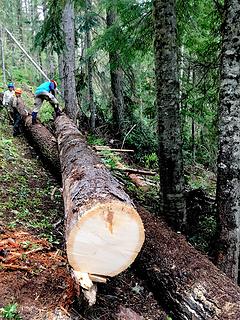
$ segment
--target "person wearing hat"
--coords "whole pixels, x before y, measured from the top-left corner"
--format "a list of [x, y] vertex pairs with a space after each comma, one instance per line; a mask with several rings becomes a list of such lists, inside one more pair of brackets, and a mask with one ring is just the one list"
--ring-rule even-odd
[[37, 115], [42, 105], [44, 100], [49, 101], [49, 102], [53, 107], [55, 111], [56, 116], [60, 116], [61, 112], [59, 108], [59, 103], [55, 96], [56, 96], [56, 93], [57, 83], [54, 79], [50, 81], [42, 83], [39, 87], [38, 86], [35, 92], [35, 100], [34, 104], [35, 106], [33, 110], [32, 111], [32, 124], [36, 124]]
[[3, 106], [7, 107], [8, 106], [10, 101], [14, 94], [14, 85], [12, 82], [8, 84], [8, 90], [5, 91], [3, 97]]
[[3, 105], [6, 109], [7, 115], [9, 119], [10, 125], [13, 121], [13, 119], [11, 117], [9, 109], [9, 104], [11, 100], [14, 95], [14, 85], [11, 81], [9, 84], [8, 82], [8, 90], [5, 91], [3, 95], [3, 99], [2, 103]]
[[17, 136], [17, 135], [21, 134], [22, 130], [22, 119], [20, 114], [17, 109], [17, 106], [20, 98], [22, 94], [22, 89], [18, 88], [15, 89], [15, 94], [11, 99], [9, 103], [10, 111], [11, 114], [13, 119], [13, 136]]

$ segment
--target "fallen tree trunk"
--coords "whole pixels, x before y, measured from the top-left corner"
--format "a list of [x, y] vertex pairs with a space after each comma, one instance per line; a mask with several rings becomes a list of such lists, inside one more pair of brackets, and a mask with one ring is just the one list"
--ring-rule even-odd
[[79, 271], [84, 273], [108, 276], [115, 276], [124, 270], [134, 261], [142, 246], [144, 239], [144, 230], [142, 222], [129, 197], [122, 189], [117, 181], [106, 168], [99, 158], [85, 142], [83, 137], [77, 128], [67, 116], [63, 115], [56, 119], [55, 123], [59, 150], [62, 174], [64, 204], [65, 206], [65, 224], [68, 261], [75, 271]]
[[57, 143], [56, 139], [52, 133], [44, 126], [39, 122], [32, 126], [32, 120], [31, 115], [29, 115], [25, 107], [23, 100], [20, 98], [18, 98], [17, 109], [20, 114], [22, 119], [24, 123], [24, 128], [27, 135], [27, 138], [31, 141], [41, 154], [44, 159], [48, 164], [50, 168], [56, 175], [60, 176], [61, 169], [58, 152], [57, 147]]
[[146, 240], [138, 260], [136, 267], [141, 276], [148, 279], [149, 283], [155, 294], [161, 302], [170, 311], [174, 311], [174, 316], [178, 319], [221, 320], [225, 319], [240, 320], [240, 289], [231, 280], [209, 261], [207, 257], [197, 251], [192, 246], [188, 244], [183, 236], [172, 231], [164, 222], [150, 214], [149, 212], [139, 207], [138, 210], [145, 226], [146, 230]]
[[[177, 319], [221, 320], [225, 319], [240, 320], [240, 290], [232, 281], [211, 263], [208, 258], [188, 244], [183, 236], [174, 232], [161, 220], [155, 217], [147, 211], [140, 207], [137, 208], [144, 223], [146, 231], [146, 240], [142, 251], [139, 257], [136, 261], [135, 267], [140, 275], [147, 279], [156, 296], [161, 303], [165, 305], [166, 309], [173, 313]], [[88, 163], [88, 158], [82, 156], [83, 152], [79, 149], [73, 159], [73, 163], [79, 158]], [[85, 188], [91, 187], [89, 193], [94, 194], [92, 186], [93, 181], [86, 181], [86, 186], [82, 185], [80, 189], [86, 194]], [[71, 140], [73, 137], [71, 135], [69, 148], [71, 146]], [[68, 135], [66, 126], [64, 132]], [[84, 201], [84, 195], [79, 201]], [[81, 173], [75, 177], [81, 177]], [[126, 231], [122, 238], [125, 238]], [[59, 134], [63, 134], [60, 129]], [[67, 140], [65, 147], [67, 149]], [[61, 116], [56, 122], [60, 120]]]

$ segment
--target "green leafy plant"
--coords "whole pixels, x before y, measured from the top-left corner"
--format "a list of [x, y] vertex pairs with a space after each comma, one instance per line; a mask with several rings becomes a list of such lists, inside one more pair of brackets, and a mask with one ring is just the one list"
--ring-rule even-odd
[[87, 142], [91, 145], [104, 145], [106, 143], [104, 139], [96, 136], [92, 134], [89, 134], [87, 137]]
[[158, 168], [158, 157], [156, 153], [154, 152], [144, 156], [144, 163], [146, 167], [150, 169], [154, 169]]
[[53, 120], [53, 111], [54, 111], [52, 107], [48, 104], [46, 103], [45, 102], [40, 110], [39, 114], [41, 122], [43, 123], [47, 123], [51, 120]]
[[17, 308], [17, 303], [13, 303], [15, 304], [9, 304], [6, 306], [0, 309], [2, 318], [5, 319], [10, 319], [19, 320], [22, 318], [18, 315]]

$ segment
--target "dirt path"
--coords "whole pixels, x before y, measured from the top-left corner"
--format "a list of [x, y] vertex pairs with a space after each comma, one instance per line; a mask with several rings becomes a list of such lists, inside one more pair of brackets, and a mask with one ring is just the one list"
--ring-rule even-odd
[[55, 179], [45, 170], [32, 149], [23, 137], [12, 137], [9, 125], [5, 122], [0, 112], [0, 263], [0, 276], [1, 280], [0, 297], [1, 319], [6, 319], [9, 314], [12, 315], [8, 319], [94, 319], [108, 320], [115, 319], [123, 320], [132, 319], [171, 319], [163, 312], [154, 299], [152, 294], [147, 288], [144, 282], [140, 280], [129, 270], [110, 280], [105, 285], [98, 285], [97, 303], [89, 309], [82, 300], [76, 299], [76, 294], [72, 280], [69, 274], [69, 268], [65, 257], [63, 235], [63, 206], [60, 187]]

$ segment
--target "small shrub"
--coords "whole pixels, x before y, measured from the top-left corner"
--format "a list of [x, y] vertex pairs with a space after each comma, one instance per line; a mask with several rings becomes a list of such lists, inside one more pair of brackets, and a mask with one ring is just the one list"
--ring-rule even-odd
[[9, 304], [6, 306], [0, 309], [2, 318], [5, 319], [21, 320], [21, 318], [18, 314], [17, 309], [17, 304], [15, 303], [13, 304]]
[[106, 143], [104, 139], [96, 136], [92, 134], [88, 134], [87, 139], [88, 144], [93, 145], [104, 145]]

